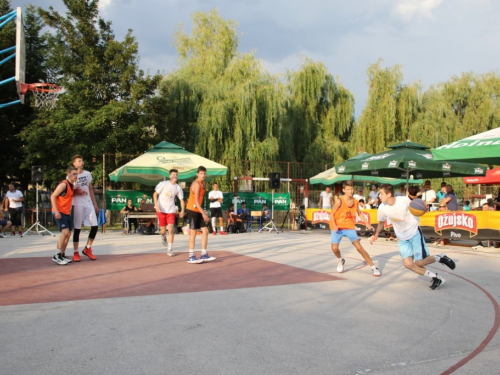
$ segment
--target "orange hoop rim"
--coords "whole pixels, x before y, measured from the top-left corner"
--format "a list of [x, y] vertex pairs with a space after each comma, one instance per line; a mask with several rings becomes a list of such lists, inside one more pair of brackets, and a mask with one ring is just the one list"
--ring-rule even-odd
[[21, 84], [20, 87], [20, 92], [23, 96], [24, 95], [29, 91], [37, 92], [52, 93], [57, 93], [61, 91], [62, 87], [59, 86], [54, 84], [48, 83], [33, 83], [31, 84]]

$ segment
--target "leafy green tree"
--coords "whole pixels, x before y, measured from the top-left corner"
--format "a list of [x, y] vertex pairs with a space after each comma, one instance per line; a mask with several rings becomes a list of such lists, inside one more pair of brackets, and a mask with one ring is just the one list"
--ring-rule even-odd
[[[157, 141], [155, 129], [151, 129], [146, 119], [149, 112], [155, 108], [154, 95], [160, 76], [148, 76], [138, 69], [138, 46], [130, 29], [122, 42], [116, 40], [111, 28], [111, 23], [100, 18], [98, 12], [98, 1], [64, 0], [67, 12], [64, 17], [51, 7], [47, 11], [38, 7], [38, 13], [53, 32], [47, 36], [49, 54], [47, 64], [57, 84], [63, 87], [64, 92], [59, 97], [56, 108], [50, 111], [42, 110], [38, 112], [37, 119], [22, 132], [22, 138], [26, 142], [27, 164], [38, 164], [45, 165], [47, 185], [52, 185], [60, 179], [73, 154], [81, 154], [87, 162], [95, 156], [98, 161], [103, 153], [115, 154], [120, 152], [130, 154], [144, 151]], [[101, 171], [102, 165], [95, 164], [96, 171]], [[114, 167], [111, 159], [108, 168]]]

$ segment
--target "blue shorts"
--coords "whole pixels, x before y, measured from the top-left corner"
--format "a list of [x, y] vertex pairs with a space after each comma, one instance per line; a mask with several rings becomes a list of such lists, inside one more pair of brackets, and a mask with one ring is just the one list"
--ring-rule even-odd
[[64, 230], [65, 229], [69, 229], [69, 231], [72, 231], [73, 227], [73, 223], [70, 215], [67, 215], [63, 213], [59, 213], [61, 214], [61, 219], [58, 219], [54, 217], [56, 222], [58, 226], [60, 231]]
[[336, 232], [332, 230], [331, 231], [331, 242], [336, 244], [340, 243], [341, 238], [345, 236], [346, 237], [351, 241], [351, 243], [355, 241], [355, 240], [359, 240], [359, 238], [355, 229], [340, 229]]
[[399, 251], [402, 259], [409, 257], [413, 257], [414, 260], [421, 260], [429, 256], [429, 251], [428, 249], [421, 231], [421, 229], [419, 226], [417, 233], [413, 237], [408, 240], [403, 240], [399, 239], [398, 244]]
[[0, 225], [2, 226], [6, 226], [8, 223], [8, 221], [6, 220], [0, 220]]

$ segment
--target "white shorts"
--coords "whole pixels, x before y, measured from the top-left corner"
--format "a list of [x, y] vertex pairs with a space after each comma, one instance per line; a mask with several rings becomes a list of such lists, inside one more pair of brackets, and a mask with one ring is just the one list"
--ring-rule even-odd
[[90, 206], [73, 206], [73, 215], [74, 229], [81, 229], [82, 223], [86, 226], [98, 226], [97, 216], [96, 215], [95, 210], [93, 206], [89, 205]]

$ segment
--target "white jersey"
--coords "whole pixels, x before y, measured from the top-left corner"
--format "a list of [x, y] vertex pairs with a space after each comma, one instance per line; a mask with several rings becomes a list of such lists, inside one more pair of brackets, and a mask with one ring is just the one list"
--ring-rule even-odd
[[396, 236], [401, 240], [409, 240], [417, 233], [419, 225], [419, 218], [411, 214], [408, 208], [411, 201], [408, 197], [395, 197], [396, 201], [392, 206], [386, 203], [379, 205], [377, 216], [377, 221], [382, 222], [389, 219], [393, 226]]
[[[214, 191], [216, 190], [211, 190], [213, 191], [210, 191], [208, 196], [209, 200], [212, 199], [223, 199], [223, 194], [220, 190]], [[210, 201], [210, 208], [220, 208], [221, 206], [221, 202], [217, 201]]]
[[92, 176], [89, 171], [83, 170], [78, 176], [76, 183], [74, 185], [75, 190], [80, 189], [81, 195], [74, 195], [72, 205], [75, 206], [81, 206], [85, 207], [86, 206], [93, 205], [92, 199], [91, 199], [89, 186], [90, 186], [92, 180]]
[[16, 190], [13, 192], [12, 192], [9, 190], [6, 194], [6, 198], [10, 199], [9, 200], [9, 208], [19, 208], [23, 207], [23, 203], [21, 202], [14, 202], [13, 199], [19, 199], [23, 197], [22, 191]]
[[173, 184], [169, 181], [161, 181], [155, 188], [155, 190], [158, 194], [157, 202], [161, 212], [164, 213], [176, 213], [177, 209], [175, 202], [176, 195], [181, 201], [183, 198], [183, 192], [181, 188], [177, 183]]
[[326, 193], [326, 191], [322, 191], [324, 192], [321, 192], [320, 197], [322, 197], [322, 208], [330, 208], [332, 207], [332, 203], [331, 203], [333, 196], [331, 192], [330, 193]]

